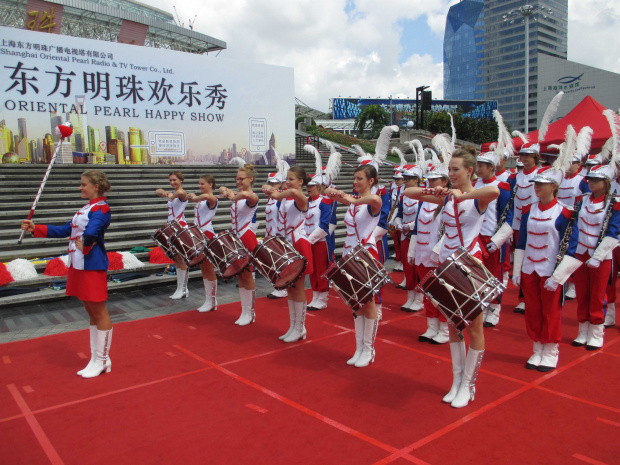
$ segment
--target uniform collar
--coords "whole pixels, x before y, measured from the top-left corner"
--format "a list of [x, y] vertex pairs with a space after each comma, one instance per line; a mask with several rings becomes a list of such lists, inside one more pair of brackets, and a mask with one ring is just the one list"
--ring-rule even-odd
[[484, 180], [483, 178], [483, 183], [486, 184], [492, 183], [492, 182], [496, 181], [496, 176], [494, 176], [492, 177], [487, 180]]
[[537, 167], [535, 164], [534, 166], [531, 170], [527, 171], [524, 167], [523, 174], [528, 175], [534, 172], [537, 168]]
[[558, 202], [557, 198], [554, 198], [553, 200], [544, 205], [543, 206], [542, 202], [539, 202], [539, 210], [544, 211], [545, 211], [555, 206]]
[[603, 195], [597, 198], [592, 198], [591, 196], [591, 203], [600, 203], [604, 201], [605, 199], [606, 194], [603, 194]]
[[107, 197], [103, 196], [105, 197], [99, 197], [91, 200], [89, 203], [91, 205], [95, 204], [101, 201], [107, 201]]
[[498, 172], [495, 173], [495, 176], [498, 176], [504, 174], [506, 171], [505, 167], [502, 171]]
[[310, 197], [310, 201], [316, 201], [320, 196], [320, 194], [317, 195], [313, 197]]
[[579, 170], [572, 175], [570, 176], [565, 175], [565, 179], [572, 179], [576, 177], [580, 172], [580, 170]]

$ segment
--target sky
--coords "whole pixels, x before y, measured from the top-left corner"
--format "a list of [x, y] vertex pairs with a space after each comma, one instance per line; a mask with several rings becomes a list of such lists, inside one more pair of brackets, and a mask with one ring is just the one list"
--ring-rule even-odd
[[[294, 68], [295, 79], [295, 97], [311, 107], [328, 112], [330, 97], [415, 97], [415, 88], [424, 85], [429, 86], [434, 98], [443, 98], [443, 38], [447, 11], [458, 0], [260, 0], [227, 0], [223, 2], [186, 0], [149, 0], [148, 4], [174, 14], [173, 4], [186, 28], [192, 19], [196, 31], [227, 42], [227, 49], [218, 56], [250, 62], [245, 72], [252, 72], [251, 61]], [[613, 0], [569, 0], [568, 60], [620, 73], [620, 42], [617, 38], [620, 21], [620, 2]]]

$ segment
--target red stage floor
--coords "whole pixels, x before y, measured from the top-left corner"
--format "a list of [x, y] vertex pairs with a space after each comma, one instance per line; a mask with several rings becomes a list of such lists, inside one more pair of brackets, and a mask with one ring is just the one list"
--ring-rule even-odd
[[454, 409], [440, 401], [451, 385], [450, 348], [417, 342], [417, 335], [425, 331], [425, 316], [399, 311], [407, 293], [389, 286], [384, 289], [384, 318], [378, 332], [376, 362], [361, 370], [344, 364], [354, 350], [352, 315], [335, 294], [330, 297], [330, 309], [308, 313], [307, 324], [309, 340], [287, 345], [276, 339], [289, 327], [286, 301], [257, 299], [257, 323], [242, 328], [233, 324], [240, 311], [239, 303], [223, 305], [215, 312], [203, 314], [194, 311], [115, 325], [112, 349], [113, 371], [89, 381], [74, 375], [86, 362], [88, 338], [86, 330], [0, 345], [0, 464], [134, 464], [138, 463], [351, 464], [460, 463], [605, 464], [620, 463], [620, 349], [618, 328], [607, 329], [604, 350], [593, 352], [569, 346], [576, 333], [576, 302], [569, 302], [565, 308], [559, 369], [547, 374], [523, 369], [533, 346], [525, 334], [523, 316], [512, 312], [517, 297], [514, 288], [506, 291], [500, 325], [485, 332], [487, 349], [477, 385], [476, 400], [464, 409]]

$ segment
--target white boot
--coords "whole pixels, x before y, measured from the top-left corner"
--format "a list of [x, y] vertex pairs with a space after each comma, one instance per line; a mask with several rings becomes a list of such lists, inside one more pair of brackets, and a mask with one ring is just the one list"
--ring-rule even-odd
[[424, 294], [420, 292], [415, 292], [414, 290], [414, 298], [413, 302], [410, 307], [411, 311], [416, 312], [422, 310], [424, 307], [423, 298], [424, 300]]
[[604, 325], [602, 324], [595, 325], [590, 323], [587, 340], [586, 347], [587, 350], [591, 351], [599, 349], [603, 347], [604, 337]]
[[411, 312], [411, 306], [413, 305], [415, 298], [416, 292], [412, 290], [408, 290], [408, 300], [401, 307], [401, 311]]
[[457, 394], [461, 385], [466, 358], [466, 347], [464, 341], [450, 342], [450, 348], [453, 372], [453, 383], [449, 392], [443, 397], [442, 401], [445, 403], [450, 403], [453, 401]]
[[327, 303], [329, 294], [328, 290], [324, 292], [318, 292], [317, 299], [315, 303], [314, 308], [317, 310], [321, 310], [327, 308]]
[[608, 303], [605, 317], [604, 326], [607, 327], [611, 327], [615, 325], [615, 303]]
[[405, 289], [406, 289], [406, 276], [401, 283], [396, 286], [396, 288]]
[[573, 282], [568, 281], [567, 284], [565, 295], [566, 299], [570, 299], [571, 300], [576, 298], [576, 295], [575, 286]]
[[90, 345], [91, 353], [91, 357], [89, 362], [85, 368], [76, 373], [81, 376], [84, 372], [89, 370], [95, 361], [96, 359], [96, 349], [97, 333], [97, 329], [96, 325], [90, 325], [89, 328]]
[[533, 342], [533, 354], [526, 363], [525, 368], [531, 370], [536, 369], [540, 364], [542, 359], [543, 349], [543, 344], [540, 342]]
[[188, 292], [187, 284], [188, 274], [188, 270], [183, 270], [177, 267], [176, 271], [177, 283], [177, 288], [174, 294], [168, 298], [175, 300], [188, 297], [189, 293]]
[[448, 323], [440, 321], [439, 324], [439, 328], [438, 332], [435, 336], [431, 338], [430, 343], [433, 344], [444, 344], [449, 342], [449, 330]]
[[295, 325], [295, 314], [294, 301], [292, 300], [287, 300], [289, 311], [290, 324], [287, 332], [279, 337], [280, 340], [284, 340], [286, 338], [293, 332]]
[[375, 305], [377, 313], [377, 320], [380, 321], [383, 319], [382, 316], [382, 304], [380, 303], [375, 303]]
[[364, 316], [362, 316], [366, 321], [364, 322], [363, 341], [363, 348], [360, 356], [354, 365], [357, 367], [365, 367], [374, 362], [375, 356], [375, 350], [374, 346], [378, 325], [378, 319], [369, 319]]
[[463, 378], [460, 387], [456, 396], [450, 405], [455, 408], [461, 408], [468, 405], [469, 401], [473, 401], [475, 396], [475, 385], [485, 351], [483, 350], [475, 350], [470, 347], [467, 353], [463, 374]]
[[543, 346], [543, 350], [541, 362], [537, 368], [538, 371], [543, 372], [547, 372], [551, 371], [556, 368], [558, 362], [559, 354], [559, 343], [544, 343]]
[[403, 270], [403, 266], [401, 262], [397, 262], [396, 266], [394, 267], [393, 271], [400, 272], [404, 271]]
[[439, 330], [439, 318], [427, 318], [427, 328], [426, 332], [418, 336], [418, 340], [421, 342], [430, 342], [431, 339], [438, 334]]
[[242, 313], [239, 319], [235, 323], [241, 326], [249, 325], [255, 321], [255, 310], [254, 306], [255, 300], [255, 290], [250, 290], [243, 288], [239, 288], [240, 297], [241, 299]]
[[112, 338], [112, 329], [108, 330], [97, 330], [96, 341], [96, 359], [89, 369], [84, 371], [81, 376], [84, 378], [92, 378], [98, 376], [104, 372], [109, 373], [111, 370], [111, 360], [109, 356], [109, 352]]
[[525, 305], [524, 301], [522, 301], [513, 309], [514, 313], [519, 313], [524, 314], [525, 312]]
[[200, 312], [207, 312], [212, 311], [217, 309], [217, 302], [216, 298], [217, 290], [217, 280], [211, 281], [207, 279], [203, 279], [205, 290], [205, 295], [206, 299], [203, 305], [197, 309], [199, 313]]
[[275, 299], [284, 298], [288, 296], [288, 293], [286, 289], [282, 289], [284, 290], [274, 290], [270, 295], [269, 293], [268, 298], [273, 299]]
[[503, 284], [506, 288], [508, 287], [508, 283], [510, 275], [510, 273], [509, 271], [505, 271], [503, 274]]
[[364, 330], [365, 320], [364, 316], [358, 316], [354, 318], [354, 322], [356, 345], [356, 350], [352, 358], [347, 361], [347, 365], [355, 365], [362, 353], [363, 349]]
[[312, 298], [310, 302], [307, 306], [307, 309], [311, 311], [316, 309], [317, 302], [319, 293], [316, 291], [312, 291]]
[[576, 339], [572, 341], [571, 345], [575, 347], [581, 347], [585, 345], [588, 339], [589, 330], [590, 322], [586, 321], [587, 322], [579, 323], [578, 330], [578, 335]]
[[501, 308], [501, 304], [489, 304], [486, 310], [485, 317], [483, 325], [485, 327], [495, 327], [499, 322]]
[[295, 324], [294, 329], [289, 336], [283, 339], [283, 341], [288, 343], [306, 339], [307, 332], [305, 327], [306, 311], [307, 304], [304, 300], [304, 302], [293, 302], [294, 306], [295, 314]]

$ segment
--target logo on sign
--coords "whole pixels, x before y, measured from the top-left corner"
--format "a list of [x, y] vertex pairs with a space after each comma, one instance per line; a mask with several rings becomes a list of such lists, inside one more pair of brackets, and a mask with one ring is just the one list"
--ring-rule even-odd
[[566, 76], [559, 79], [558, 80], [559, 83], [564, 84], [569, 84], [579, 80], [583, 77], [584, 73], [583, 73], [580, 75], [575, 77], [571, 76]]

